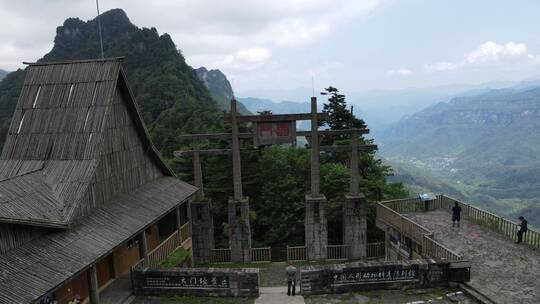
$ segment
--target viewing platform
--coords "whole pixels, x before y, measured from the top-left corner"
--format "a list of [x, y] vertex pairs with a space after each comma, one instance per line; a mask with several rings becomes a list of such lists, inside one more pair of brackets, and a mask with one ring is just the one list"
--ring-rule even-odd
[[[523, 243], [515, 244], [518, 225], [503, 218], [465, 203], [440, 195], [435, 200], [428, 202], [426, 212], [426, 204], [419, 199], [396, 200], [377, 203], [377, 226], [387, 231], [387, 258], [407, 259], [420, 257], [438, 260], [461, 261], [470, 263], [471, 271], [471, 279], [466, 285], [494, 303], [540, 303], [540, 232], [530, 229], [524, 236]], [[460, 227], [452, 227], [450, 208], [457, 202], [462, 207], [462, 213]]]

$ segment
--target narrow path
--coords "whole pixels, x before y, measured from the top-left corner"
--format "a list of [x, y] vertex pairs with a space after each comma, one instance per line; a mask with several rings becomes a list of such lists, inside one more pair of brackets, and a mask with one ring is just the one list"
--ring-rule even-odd
[[462, 219], [460, 228], [452, 228], [449, 212], [441, 210], [424, 213], [414, 213], [405, 215], [434, 232], [436, 240], [455, 252], [464, 256], [471, 264], [471, 280], [470, 285], [498, 303], [540, 303], [540, 252], [521, 244], [516, 244], [511, 240], [488, 228]]
[[255, 304], [304, 304], [304, 298], [300, 295], [291, 296], [287, 296], [287, 286], [280, 286], [278, 287], [262, 287], [259, 289], [260, 293], [260, 297], [255, 300]]

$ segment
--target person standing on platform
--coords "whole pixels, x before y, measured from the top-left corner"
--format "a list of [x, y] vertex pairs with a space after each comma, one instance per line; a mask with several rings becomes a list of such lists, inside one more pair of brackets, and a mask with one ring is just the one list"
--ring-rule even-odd
[[516, 243], [520, 243], [522, 242], [523, 234], [528, 231], [527, 223], [528, 223], [526, 219], [522, 216], [520, 216], [519, 219], [521, 221], [519, 225], [520, 229], [518, 230], [517, 235], [518, 241], [517, 239]]
[[292, 290], [292, 296], [295, 296], [296, 282], [296, 277], [297, 271], [296, 267], [293, 266], [292, 261], [289, 261], [289, 264], [287, 268], [286, 266], [287, 284], [288, 288], [287, 289], [287, 295], [291, 297], [291, 288]]
[[457, 221], [457, 227], [460, 227], [460, 214], [462, 210], [463, 209], [459, 206], [458, 202], [455, 202], [455, 204], [453, 208], [452, 209], [452, 227], [454, 227]]

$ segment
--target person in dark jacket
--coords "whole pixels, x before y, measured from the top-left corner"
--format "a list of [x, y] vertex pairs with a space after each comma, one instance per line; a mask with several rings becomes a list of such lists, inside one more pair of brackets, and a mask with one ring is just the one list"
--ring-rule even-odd
[[516, 243], [520, 243], [522, 242], [523, 234], [528, 230], [527, 225], [528, 222], [527, 221], [523, 216], [520, 216], [519, 219], [521, 221], [519, 225], [520, 229], [518, 230], [517, 235], [518, 241], [517, 239]]
[[457, 227], [461, 226], [460, 225], [460, 214], [462, 210], [463, 209], [459, 206], [458, 202], [455, 202], [455, 206], [452, 209], [452, 227], [454, 227], [457, 221]]

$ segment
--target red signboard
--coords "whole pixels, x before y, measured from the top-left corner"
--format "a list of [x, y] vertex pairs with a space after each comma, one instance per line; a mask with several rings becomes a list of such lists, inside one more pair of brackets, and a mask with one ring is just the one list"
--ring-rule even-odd
[[296, 136], [296, 121], [283, 121], [281, 122], [262, 122], [254, 123], [254, 127], [257, 135], [254, 139], [255, 145], [259, 146], [277, 144], [291, 144], [295, 142]]

